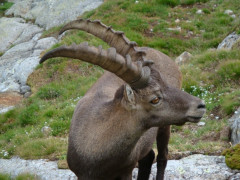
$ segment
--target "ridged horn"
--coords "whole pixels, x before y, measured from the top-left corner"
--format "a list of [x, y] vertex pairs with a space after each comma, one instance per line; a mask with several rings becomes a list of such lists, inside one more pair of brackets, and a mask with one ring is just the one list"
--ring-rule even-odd
[[111, 72], [115, 74], [126, 82], [132, 87], [136, 89], [143, 88], [147, 86], [150, 75], [150, 68], [147, 66], [142, 67], [142, 62], [138, 62], [136, 63], [132, 62], [130, 55], [127, 55], [125, 59], [122, 55], [117, 53], [115, 48], [110, 48], [107, 50], [102, 49], [102, 47], [97, 48], [93, 46], [88, 46], [88, 42], [84, 42], [79, 45], [74, 44], [70, 46], [62, 46], [52, 50], [48, 52], [41, 58], [40, 63], [42, 63], [50, 58], [57, 57], [67, 57], [82, 60], [99, 66], [106, 70]]
[[71, 22], [67, 24], [61, 29], [59, 34], [61, 34], [67, 30], [74, 29], [79, 29], [87, 32], [101, 39], [107, 43], [110, 47], [114, 47], [118, 53], [125, 57], [128, 53], [131, 57], [133, 62], [134, 61], [143, 60], [143, 56], [147, 55], [146, 54], [145, 51], [139, 50], [137, 50], [137, 43], [129, 40], [124, 34], [124, 32], [118, 31], [113, 30], [111, 26], [107, 26], [98, 20], [93, 20], [95, 21], [80, 19]]

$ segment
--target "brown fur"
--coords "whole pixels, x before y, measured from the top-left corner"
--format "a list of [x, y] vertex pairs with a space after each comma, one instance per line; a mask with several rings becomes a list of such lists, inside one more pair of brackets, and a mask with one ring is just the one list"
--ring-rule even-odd
[[[73, 116], [70, 129], [67, 160], [70, 168], [81, 180], [130, 180], [132, 171], [139, 161], [139, 180], [148, 178], [154, 156], [152, 149], [153, 143], [157, 137], [158, 156], [157, 159], [157, 179], [163, 179], [164, 175], [164, 171], [167, 163], [167, 147], [170, 135], [170, 124], [181, 125], [188, 121], [193, 122], [198, 122], [205, 112], [204, 104], [201, 100], [186, 93], [180, 90], [181, 86], [181, 74], [178, 68], [175, 64], [169, 57], [162, 53], [153, 49], [145, 47], [140, 48], [130, 41], [122, 34], [119, 36], [115, 31], [99, 22], [94, 22], [81, 20], [82, 25], [76, 27], [85, 30], [101, 38], [111, 45], [115, 47], [117, 52], [124, 56], [128, 53], [134, 57], [134, 61], [147, 59], [151, 60], [155, 63], [149, 67], [151, 71], [150, 77], [147, 86], [140, 89], [135, 87], [131, 87], [125, 82], [114, 74], [109, 72], [105, 72], [78, 103]], [[160, 97], [160, 102], [156, 105], [151, 104], [152, 98]], [[69, 23], [62, 32], [75, 26], [74, 22], [73, 24]], [[96, 26], [102, 28], [101, 32], [106, 31], [106, 36], [102, 33], [98, 33]], [[120, 40], [120, 45], [116, 42]], [[125, 43], [127, 47], [122, 47]], [[83, 56], [87, 57], [87, 53]]]

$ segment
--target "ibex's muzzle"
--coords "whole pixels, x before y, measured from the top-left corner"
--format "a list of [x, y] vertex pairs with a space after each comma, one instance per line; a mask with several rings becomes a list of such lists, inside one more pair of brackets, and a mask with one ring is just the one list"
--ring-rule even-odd
[[192, 101], [192, 102], [188, 111], [187, 112], [187, 118], [189, 122], [191, 122], [196, 123], [200, 121], [200, 120], [203, 116], [206, 111], [206, 107], [204, 101], [203, 101], [199, 99], [198, 101]]

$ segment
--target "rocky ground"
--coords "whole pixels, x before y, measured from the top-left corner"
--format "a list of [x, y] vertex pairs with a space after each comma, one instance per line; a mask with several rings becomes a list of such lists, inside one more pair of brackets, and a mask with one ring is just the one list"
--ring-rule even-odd
[[[240, 178], [240, 172], [232, 170], [227, 167], [225, 163], [225, 158], [222, 156], [206, 156], [197, 154], [187, 157], [180, 160], [169, 160], [168, 163], [165, 174], [165, 180], [211, 180], [215, 179], [222, 180], [228, 179], [231, 180], [235, 180]], [[7, 173], [14, 177], [22, 173], [28, 173], [36, 175], [39, 178], [43, 180], [73, 180], [77, 179], [75, 175], [68, 169], [58, 169], [57, 162], [39, 159], [41, 160], [24, 160], [15, 157], [9, 160], [4, 159], [0, 159], [0, 173]], [[149, 180], [155, 180], [156, 170], [156, 163], [152, 167], [152, 171]], [[136, 167], [133, 172], [133, 180], [137, 178], [138, 169]]]
[[[79, 1], [75, 1], [70, 2], [65, 0], [61, 0], [61, 4], [56, 0], [51, 1], [23, 0], [25, 1], [15, 0], [11, 0], [14, 4], [6, 13], [6, 17], [0, 18], [0, 61], [0, 93], [9, 92], [14, 92], [10, 95], [9, 93], [6, 99], [10, 96], [15, 96], [17, 92], [22, 94], [23, 96], [28, 97], [30, 92], [30, 87], [26, 86], [26, 82], [28, 77], [33, 71], [39, 63], [41, 53], [59, 41], [53, 37], [43, 38], [41, 37], [44, 30], [56, 26], [58, 26], [76, 18], [86, 11], [93, 9], [102, 4], [103, 0]], [[9, 105], [2, 101], [0, 101], [0, 113], [5, 112], [17, 104], [13, 102]], [[2, 98], [5, 94], [1, 94]]]

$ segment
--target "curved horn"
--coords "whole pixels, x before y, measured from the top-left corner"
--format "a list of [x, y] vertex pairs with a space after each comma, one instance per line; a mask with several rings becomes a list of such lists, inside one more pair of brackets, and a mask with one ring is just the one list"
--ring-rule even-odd
[[59, 34], [61, 34], [67, 30], [74, 29], [79, 29], [87, 32], [101, 39], [107, 43], [112, 47], [116, 48], [116, 51], [120, 54], [125, 57], [128, 53], [131, 56], [133, 61], [142, 60], [143, 60], [143, 56], [147, 55], [146, 54], [145, 51], [139, 50], [137, 50], [137, 43], [135, 42], [130, 41], [124, 34], [124, 32], [118, 31], [113, 30], [111, 26], [107, 26], [98, 20], [93, 21], [89, 20], [80, 19], [71, 22], [67, 24], [61, 29]]
[[150, 70], [148, 66], [142, 67], [142, 63], [140, 61], [136, 64], [132, 62], [130, 55], [127, 55], [125, 59], [122, 55], [117, 53], [115, 48], [110, 48], [107, 50], [103, 50], [101, 46], [98, 48], [92, 46], [88, 46], [87, 42], [78, 45], [74, 44], [70, 46], [62, 46], [58, 48], [52, 50], [47, 53], [41, 58], [40, 63], [42, 63], [46, 60], [50, 58], [57, 57], [67, 57], [82, 60], [99, 66], [106, 70], [107, 70], [115, 74], [126, 82], [134, 88], [139, 89], [147, 86], [150, 75]]

